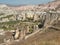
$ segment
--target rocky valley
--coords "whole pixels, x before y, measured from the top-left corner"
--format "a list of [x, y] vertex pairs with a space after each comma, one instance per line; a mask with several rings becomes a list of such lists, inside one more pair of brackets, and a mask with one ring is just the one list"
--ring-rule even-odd
[[60, 1], [59, 0], [55, 0], [55, 1], [50, 2], [46, 4], [32, 5], [17, 6], [17, 7], [5, 5], [6, 4], [0, 4], [0, 38], [1, 42], [0, 40], [0, 45], [60, 45]]

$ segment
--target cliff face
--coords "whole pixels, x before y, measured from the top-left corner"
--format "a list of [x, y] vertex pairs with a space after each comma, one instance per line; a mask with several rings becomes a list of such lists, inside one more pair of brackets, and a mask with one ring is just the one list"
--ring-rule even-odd
[[[55, 13], [48, 13], [49, 14], [43, 15], [43, 19], [44, 19], [44, 21], [43, 22], [44, 22], [44, 26], [49, 26], [49, 25], [52, 25], [53, 23], [57, 22], [59, 19], [60, 18], [60, 15]], [[45, 21], [45, 22], [44, 21]]]

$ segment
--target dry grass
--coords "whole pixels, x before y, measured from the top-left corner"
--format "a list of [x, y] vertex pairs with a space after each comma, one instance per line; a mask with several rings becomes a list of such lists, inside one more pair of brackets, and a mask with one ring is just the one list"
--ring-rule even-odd
[[[47, 29], [43, 32], [41, 33], [39, 32], [35, 34], [35, 35], [28, 38], [28, 39], [17, 42], [10, 42], [12, 43], [8, 45], [60, 45], [60, 30], [58, 30], [47, 28], [49, 29]], [[58, 28], [59, 23], [58, 23], [54, 26], [57, 26]]]
[[51, 29], [49, 29], [44, 32], [40, 34], [41, 33], [38, 33], [31, 37], [26, 40], [25, 40], [18, 42], [14, 42], [9, 45], [60, 45], [60, 31], [58, 31]]

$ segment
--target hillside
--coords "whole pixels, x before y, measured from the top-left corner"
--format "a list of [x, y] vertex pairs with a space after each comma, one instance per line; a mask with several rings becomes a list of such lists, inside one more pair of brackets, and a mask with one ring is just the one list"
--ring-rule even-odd
[[[37, 33], [33, 35], [25, 40], [20, 41], [16, 41], [9, 43], [6, 44], [11, 45], [60, 45], [60, 29], [55, 28], [51, 27], [46, 28], [48, 29], [42, 29], [42, 31], [40, 31]], [[56, 27], [54, 26], [60, 27], [60, 21], [59, 21], [56, 23], [51, 25], [53, 26]]]
[[[50, 27], [46, 29], [42, 29], [42, 32], [40, 31], [34, 35], [25, 40], [19, 41], [20, 42], [15, 42], [15, 41], [8, 44], [9, 45], [60, 45], [60, 30], [53, 28]], [[60, 27], [60, 26], [59, 26], [60, 22], [59, 20], [57, 23], [58, 24], [52, 25], [55, 26], [59, 27]]]
[[[60, 1], [52, 1], [54, 2], [50, 2], [46, 4], [34, 5], [29, 5], [31, 6], [25, 5], [27, 6], [14, 7], [10, 7], [6, 5], [1, 5], [0, 8], [0, 13], [1, 11], [0, 16], [0, 30], [2, 30], [0, 34], [2, 38], [0, 38], [1, 42], [0, 40], [1, 45], [60, 45]], [[18, 31], [19, 34], [16, 35], [19, 35], [19, 37], [15, 39], [15, 37], [12, 38], [12, 34], [14, 30], [16, 34]], [[17, 29], [17, 32], [16, 31]]]

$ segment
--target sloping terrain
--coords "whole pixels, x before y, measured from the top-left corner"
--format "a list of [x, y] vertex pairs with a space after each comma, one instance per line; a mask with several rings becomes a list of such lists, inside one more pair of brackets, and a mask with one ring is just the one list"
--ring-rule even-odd
[[[39, 17], [39, 20], [42, 23], [43, 26], [40, 31], [40, 29], [38, 33], [36, 33], [28, 38], [26, 39], [23, 39], [23, 40], [17, 40], [16, 42], [15, 40], [10, 41], [10, 42], [8, 41], [8, 42], [6, 42], [6, 44], [2, 44], [2, 45], [60, 45], [60, 10], [59, 9], [60, 9], [59, 5], [60, 5], [60, 1], [54, 2], [54, 3], [49, 3], [50, 4], [44, 5], [39, 7], [38, 5], [37, 8], [35, 7], [35, 10], [36, 10], [35, 12], [37, 11], [38, 12], [39, 9], [41, 10], [45, 10], [42, 12], [42, 14], [36, 14], [36, 15], [40, 15], [40, 17], [38, 16]], [[4, 29], [7, 26], [8, 29], [10, 28], [11, 29], [10, 27], [12, 27], [13, 28], [14, 27], [15, 28], [16, 24], [18, 28], [18, 26], [24, 25], [21, 23], [21, 25], [18, 24], [21, 22], [18, 20], [16, 22], [15, 21], [9, 22], [6, 23], [6, 22], [0, 23], [0, 25], [2, 25]], [[24, 11], [24, 10], [22, 11], [23, 13], [22, 15], [24, 15], [26, 11]], [[25, 16], [30, 15], [28, 14], [29, 12], [26, 13], [27, 15]], [[7, 38], [10, 38], [8, 35]], [[1, 41], [3, 38], [0, 39]], [[33, 13], [30, 13], [30, 14], [33, 14]], [[7, 17], [10, 17], [10, 16], [7, 16]], [[3, 18], [6, 18], [6, 17], [3, 17]], [[29, 24], [33, 21], [31, 21]], [[18, 18], [19, 16], [17, 17], [16, 18]], [[7, 35], [10, 34], [8, 33]], [[44, 13], [44, 12], [46, 12]], [[9, 27], [9, 26], [11, 26]], [[26, 7], [25, 8], [26, 8]], [[43, 7], [43, 8], [42, 8]], [[41, 8], [41, 9], [40, 8]], [[34, 12], [34, 11], [33, 11]], [[39, 12], [40, 12], [40, 11]], [[34, 14], [35, 15], [35, 14]], [[24, 16], [23, 17], [24, 17]], [[14, 18], [15, 19], [15, 18]], [[25, 18], [24, 19], [25, 19]], [[37, 19], [37, 18], [36, 18]], [[31, 25], [30, 25], [31, 26]], [[4, 26], [5, 26], [5, 27]], [[23, 27], [23, 26], [22, 26]], [[25, 27], [25, 26], [24, 26]], [[8, 27], [9, 27], [9, 28]], [[3, 42], [3, 41], [2, 42]]]
[[[42, 32], [40, 31], [34, 35], [25, 40], [20, 41], [16, 42], [15, 41], [8, 44], [9, 45], [60, 45], [60, 30], [55, 29], [52, 27], [53, 28], [50, 27], [46, 29], [42, 29]], [[59, 27], [60, 27], [60, 26], [59, 26], [60, 22], [59, 20], [57, 23], [52, 26], [56, 27], [55, 26]]]

